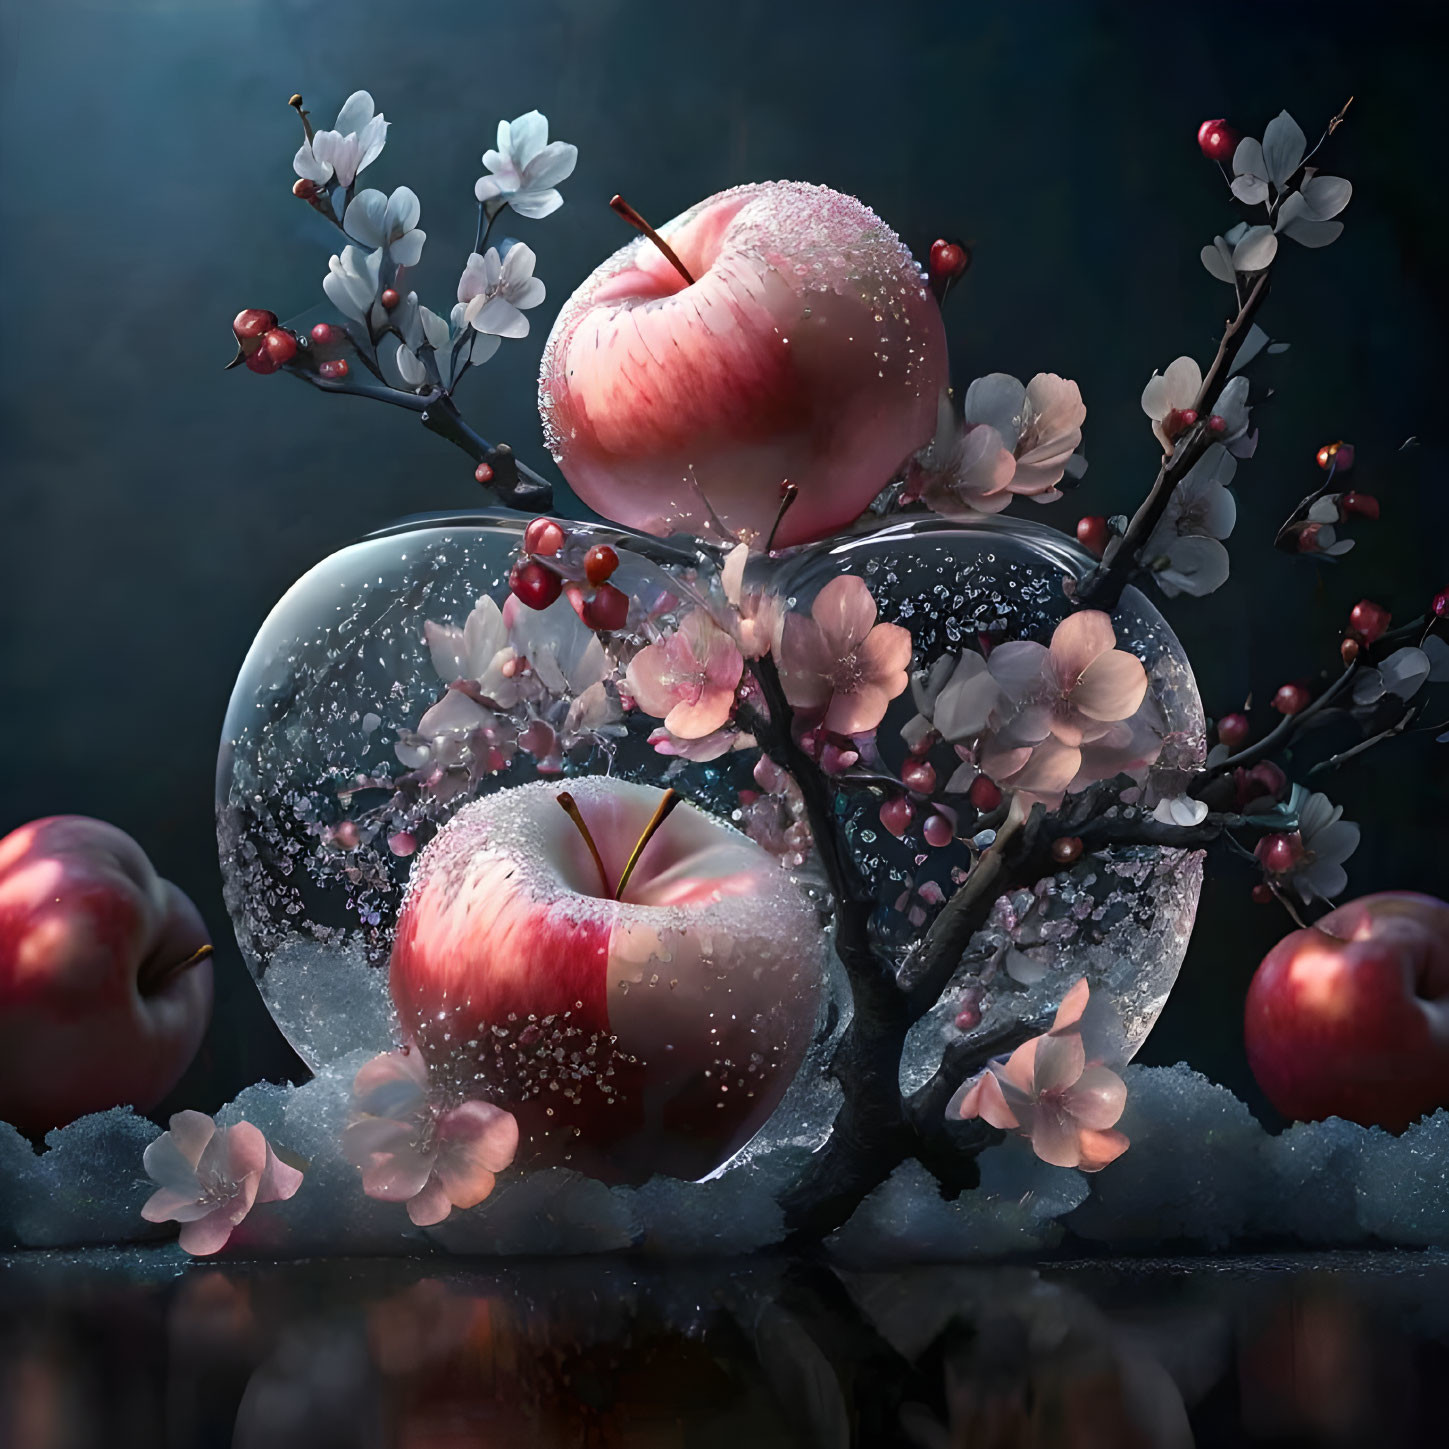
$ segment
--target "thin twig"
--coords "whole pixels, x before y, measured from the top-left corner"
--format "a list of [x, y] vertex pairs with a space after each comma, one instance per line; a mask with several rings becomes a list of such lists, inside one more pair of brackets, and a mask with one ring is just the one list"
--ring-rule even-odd
[[1384, 741], [1404, 733], [1420, 712], [1420, 706], [1409, 706], [1395, 723], [1358, 743], [1316, 764], [1308, 771], [1307, 778], [1311, 778], [1330, 771]]

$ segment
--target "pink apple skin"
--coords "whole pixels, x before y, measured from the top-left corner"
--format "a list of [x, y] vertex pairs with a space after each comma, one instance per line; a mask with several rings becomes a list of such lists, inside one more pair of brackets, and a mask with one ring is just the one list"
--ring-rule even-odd
[[913, 258], [898, 237], [862, 203], [827, 188], [789, 181], [744, 185], [705, 200], [659, 229], [696, 281], [689, 286], [651, 241], [642, 236], [605, 261], [565, 304], [551, 333], [540, 371], [540, 406], [551, 451], [575, 492], [607, 519], [656, 534], [680, 531], [716, 536], [700, 493], [730, 531], [769, 535], [786, 478], [801, 490], [776, 539], [781, 547], [826, 537], [854, 521], [904, 462], [934, 435], [938, 395], [947, 382], [946, 342], [940, 313]]
[[1390, 891], [1365, 897], [1333, 910], [1312, 927], [1289, 934], [1268, 953], [1251, 983], [1246, 1002], [1245, 1039], [1251, 1070], [1270, 1101], [1285, 1116], [1308, 1121], [1333, 1116], [1398, 1131], [1439, 1107], [1449, 1107], [1449, 904], [1425, 895]]
[[149, 1111], [173, 1087], [196, 1054], [211, 1017], [213, 968], [209, 959], [185, 965], [210, 939], [195, 906], [174, 884], [158, 878], [147, 856], [131, 837], [104, 822], [77, 815], [35, 820], [0, 839], [0, 1119], [34, 1135], [89, 1113], [127, 1104]]
[[[677, 807], [646, 849], [620, 903], [607, 897], [582, 838], [556, 801], [563, 783], [541, 782], [498, 792], [461, 810], [417, 859], [396, 930], [389, 982], [405, 1035], [418, 1042], [435, 1080], [453, 1090], [487, 1095], [518, 1115], [524, 1139], [519, 1162], [563, 1163], [607, 1180], [642, 1181], [655, 1172], [694, 1180], [709, 1172], [759, 1129], [797, 1070], [815, 1026], [823, 941], [817, 916], [773, 857], [742, 835], [686, 803]], [[663, 793], [656, 788], [589, 776], [566, 781], [615, 881]]]

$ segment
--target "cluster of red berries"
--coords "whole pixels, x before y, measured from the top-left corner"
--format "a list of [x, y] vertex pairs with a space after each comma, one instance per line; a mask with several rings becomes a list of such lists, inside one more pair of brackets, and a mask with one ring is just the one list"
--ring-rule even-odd
[[[898, 838], [903, 838], [917, 815], [917, 796], [925, 812], [921, 827], [926, 843], [936, 849], [949, 845], [956, 835], [956, 812], [933, 805], [928, 799], [939, 781], [936, 767], [925, 757], [941, 738], [933, 730], [912, 741], [899, 778], [910, 794], [890, 796], [882, 804], [879, 811], [880, 824]], [[985, 775], [978, 775], [967, 790], [966, 798], [978, 816], [991, 813], [1001, 805], [1004, 796], [997, 785]], [[829, 773], [829, 759], [822, 757]], [[826, 745], [826, 756], [832, 747]]]
[[[534, 610], [544, 610], [566, 593], [574, 609], [586, 626], [595, 631], [614, 631], [626, 626], [629, 608], [629, 596], [608, 581], [620, 564], [616, 550], [604, 544], [593, 545], [583, 554], [582, 568], [585, 582], [593, 589], [590, 595], [579, 581], [569, 580], [541, 560], [558, 557], [568, 538], [562, 526], [552, 518], [535, 518], [525, 530], [523, 543], [528, 557], [517, 560], [509, 575], [509, 588], [522, 604]], [[481, 463], [475, 473], [481, 483], [491, 480], [492, 469]]]
[[279, 326], [276, 314], [267, 309], [245, 309], [236, 316], [233, 323], [233, 331], [247, 367], [258, 374], [271, 374], [295, 358], [298, 348], [298, 341], [295, 335], [287, 329]]
[[1392, 618], [1390, 611], [1369, 600], [1365, 599], [1356, 604], [1350, 612], [1349, 625], [1341, 645], [1341, 654], [1345, 664], [1350, 664], [1357, 658], [1362, 648], [1374, 644], [1386, 633]]

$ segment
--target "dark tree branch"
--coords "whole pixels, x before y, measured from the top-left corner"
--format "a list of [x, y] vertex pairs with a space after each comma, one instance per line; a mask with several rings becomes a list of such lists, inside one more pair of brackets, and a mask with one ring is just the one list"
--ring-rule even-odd
[[1206, 427], [1208, 417], [1227, 383], [1233, 363], [1268, 292], [1272, 272], [1265, 270], [1254, 284], [1236, 316], [1227, 322], [1217, 352], [1193, 405], [1199, 419], [1178, 442], [1173, 453], [1164, 460], [1151, 491], [1132, 518], [1125, 533], [1110, 542], [1102, 562], [1081, 582], [1076, 595], [1077, 606], [1113, 611], [1124, 588], [1140, 565], [1140, 553], [1158, 524], [1175, 489], [1213, 440]]
[[417, 394], [378, 383], [322, 377], [315, 369], [293, 363], [285, 369], [324, 393], [379, 401], [415, 413], [426, 428], [455, 445], [476, 463], [487, 463], [494, 472], [489, 489], [503, 506], [531, 512], [546, 512], [552, 505], [552, 484], [517, 460], [508, 444], [491, 444], [467, 423], [452, 400], [441, 388], [431, 387]]

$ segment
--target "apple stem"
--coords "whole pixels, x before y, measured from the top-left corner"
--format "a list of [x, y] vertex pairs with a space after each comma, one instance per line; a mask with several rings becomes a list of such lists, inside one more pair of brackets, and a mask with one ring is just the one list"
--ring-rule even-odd
[[785, 516], [798, 497], [799, 487], [786, 478], [782, 483], [780, 489], [781, 501], [764, 549], [767, 554], [773, 550], [776, 536]]
[[614, 899], [621, 900], [630, 878], [646, 847], [682, 798], [673, 788], [667, 790], [635, 846], [621, 874], [617, 887], [613, 893]]
[[644, 218], [620, 195], [616, 194], [611, 198], [610, 205], [613, 210], [631, 225], [648, 237], [689, 285], [693, 285], [695, 280], [672, 248]]
[[617, 899], [617, 894], [610, 884], [607, 871], [595, 841], [573, 796], [567, 792], [561, 792], [557, 797], [558, 802], [572, 821], [580, 833], [592, 856], [600, 876], [605, 898]]
[[164, 966], [147, 974], [144, 980], [138, 981], [138, 989], [141, 995], [147, 997], [157, 994], [185, 971], [214, 955], [214, 946], [207, 942], [188, 957], [177, 963]]

